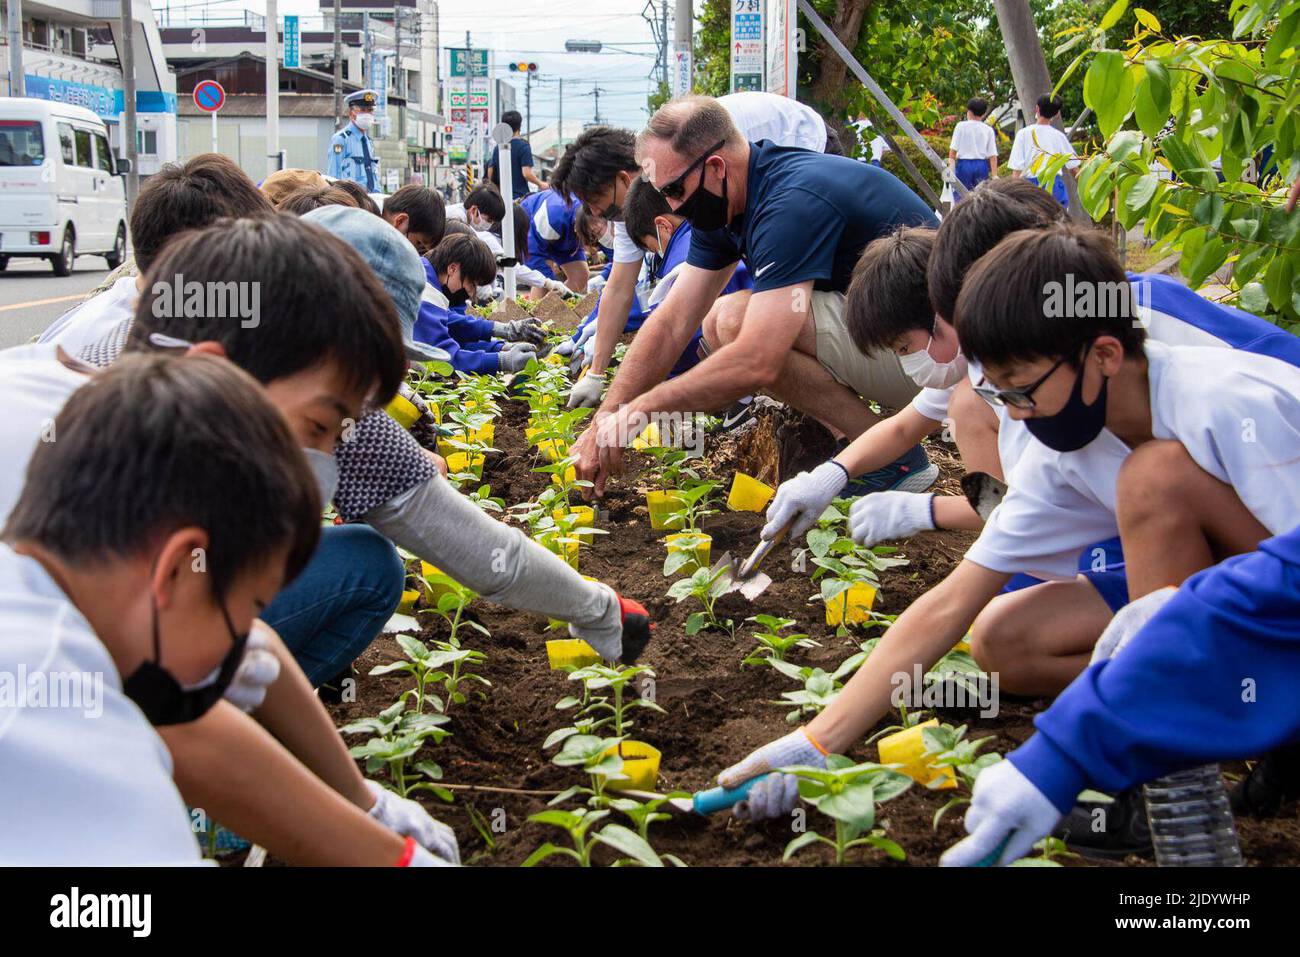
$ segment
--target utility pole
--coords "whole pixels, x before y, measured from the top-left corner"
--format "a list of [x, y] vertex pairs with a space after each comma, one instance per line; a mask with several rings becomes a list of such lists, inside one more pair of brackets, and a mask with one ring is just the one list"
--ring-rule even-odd
[[561, 77], [558, 82], [559, 88], [558, 129], [558, 145], [557, 150], [559, 154], [563, 154], [564, 146], [563, 115], [563, 78]]
[[[1031, 9], [1026, 0], [994, 0], [995, 9], [1022, 112], [1027, 123], [1032, 123], [1034, 105], [1039, 97], [1052, 91], [1052, 83]], [[1082, 207], [1074, 178], [1062, 171], [1069, 201], [1069, 216], [1076, 222], [1091, 223], [1091, 219]], [[1064, 132], [1062, 120], [1059, 114], [1051, 123]]]
[[531, 92], [532, 72], [528, 71], [525, 75], [526, 79], [526, 102], [525, 139], [530, 142], [531, 126]]
[[[136, 81], [134, 62], [132, 0], [121, 0], [120, 10], [122, 41], [122, 49], [118, 52], [123, 76], [124, 116], [122, 131], [122, 152], [130, 165], [125, 184], [127, 211], [131, 211], [138, 192], [139, 181], [137, 148]], [[14, 0], [10, 0], [11, 9], [16, 5]]]
[[22, 25], [22, 0], [7, 0], [8, 28], [9, 96], [22, 98], [25, 94], [23, 66]]
[[400, 0], [394, 0], [394, 26], [395, 60], [394, 94], [400, 97], [402, 96], [402, 82], [401, 49], [402, 45], [401, 36], [401, 15]]
[[592, 94], [594, 98], [594, 123], [599, 124], [601, 123], [601, 119], [599, 111], [599, 95], [602, 92], [598, 85], [593, 85], [593, 89]]
[[266, 83], [266, 119], [267, 171], [268, 175], [280, 169], [279, 124], [279, 58], [278, 35], [278, 0], [267, 0], [266, 6], [267, 10], [265, 23], [266, 35], [265, 65]]
[[680, 91], [673, 91], [683, 95], [692, 91], [693, 85], [693, 58], [692, 49], [693, 17], [692, 0], [675, 0], [674, 33], [674, 53], [679, 56], [684, 54], [691, 69], [684, 89]]
[[475, 152], [473, 148], [477, 143], [477, 138], [473, 123], [473, 116], [471, 108], [472, 98], [472, 79], [474, 75], [475, 67], [473, 53], [471, 32], [466, 30], [465, 83], [466, 92], [465, 107], [467, 146], [466, 153], [468, 162], [472, 164]]
[[335, 126], [336, 132], [342, 125], [342, 60], [341, 21], [341, 0], [333, 0], [333, 53], [334, 59], [333, 82]]
[[666, 88], [670, 82], [669, 63], [668, 22], [668, 0], [661, 0], [661, 25], [660, 34], [661, 82]]

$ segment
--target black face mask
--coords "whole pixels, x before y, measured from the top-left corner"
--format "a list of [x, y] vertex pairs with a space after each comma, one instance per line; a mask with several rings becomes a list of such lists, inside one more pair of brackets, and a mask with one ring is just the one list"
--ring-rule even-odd
[[459, 307], [465, 305], [469, 300], [469, 293], [463, 289], [454, 293], [447, 294], [449, 305], [453, 307]]
[[1105, 424], [1108, 380], [1104, 377], [1097, 399], [1090, 405], [1083, 402], [1082, 395], [1084, 367], [1081, 363], [1069, 398], [1061, 411], [1051, 417], [1031, 417], [1023, 420], [1028, 431], [1039, 441], [1051, 449], [1061, 452], [1071, 452], [1082, 448], [1097, 438]]
[[126, 695], [138, 705], [152, 725], [163, 726], [191, 722], [202, 716], [222, 698], [242, 660], [248, 635], [238, 635], [223, 604], [221, 609], [232, 638], [232, 647], [220, 664], [215, 680], [200, 688], [185, 689], [168, 670], [161, 668], [158, 617], [156, 603], [153, 609], [153, 660], [142, 663], [124, 682], [123, 689]]
[[707, 163], [701, 169], [699, 182], [697, 188], [691, 196], [677, 208], [676, 213], [687, 218], [695, 229], [707, 231], [716, 230], [727, 226], [729, 222], [728, 209], [728, 189], [726, 176], [722, 181], [722, 195], [718, 197], [704, 188], [704, 181]]

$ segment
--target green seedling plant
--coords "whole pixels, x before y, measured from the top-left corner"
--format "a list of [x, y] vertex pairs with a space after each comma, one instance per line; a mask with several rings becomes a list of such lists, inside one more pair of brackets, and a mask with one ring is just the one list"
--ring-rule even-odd
[[507, 384], [497, 376], [466, 373], [458, 373], [462, 381], [457, 389], [463, 407], [495, 416], [500, 414], [501, 409], [497, 399], [506, 394]]
[[430, 666], [436, 669], [427, 680], [440, 684], [447, 696], [444, 710], [450, 710], [451, 705], [466, 703], [467, 697], [460, 687], [469, 682], [491, 687], [489, 680], [469, 669], [487, 660], [483, 652], [461, 647], [461, 628], [469, 627], [485, 636], [491, 635], [483, 625], [464, 616], [465, 609], [477, 594], [446, 575], [430, 575], [425, 579], [432, 589], [435, 585], [441, 592], [431, 610], [446, 622], [450, 630], [448, 639], [432, 642], [435, 650], [429, 654], [435, 663]]
[[577, 460], [577, 456], [565, 456], [552, 463], [533, 467], [531, 471], [551, 475], [554, 483], [559, 489], [561, 493], [561, 500], [566, 508], [569, 507], [574, 492], [578, 489], [584, 489], [593, 487], [593, 483], [589, 480], [569, 477], [567, 473], [574, 467]]
[[701, 481], [698, 472], [688, 464], [690, 454], [686, 449], [658, 446], [652, 446], [641, 450], [656, 462], [652, 469], [652, 475], [659, 486], [666, 491], [674, 491], [682, 488], [686, 481]]
[[1011, 863], [1011, 867], [1059, 867], [1063, 866], [1057, 858], [1079, 858], [1080, 855], [1069, 850], [1065, 842], [1060, 838], [1049, 836], [1035, 843], [1034, 850], [1038, 851], [1038, 855], [1019, 859]]
[[782, 693], [783, 701], [771, 702], [784, 706], [795, 705], [786, 716], [787, 723], [795, 724], [819, 714], [832, 702], [843, 686], [843, 681], [857, 669], [865, 659], [865, 653], [859, 652], [847, 658], [831, 674], [820, 668], [796, 665], [782, 660], [769, 660], [767, 664], [784, 675], [803, 684], [801, 689]]
[[533, 867], [541, 861], [558, 854], [571, 858], [581, 867], [592, 867], [591, 854], [598, 845], [604, 845], [625, 856], [618, 863], [625, 861], [647, 867], [664, 867], [660, 857], [640, 835], [620, 824], [608, 823], [597, 832], [591, 834], [591, 828], [612, 813], [607, 809], [593, 810], [581, 809], [573, 811], [550, 809], [530, 816], [527, 821], [558, 827], [567, 834], [573, 847], [563, 847], [548, 841], [534, 851], [523, 863], [522, 867]]
[[796, 648], [806, 648], [819, 647], [819, 643], [803, 633], [784, 633], [786, 629], [796, 624], [796, 620], [764, 614], [760, 614], [746, 619], [757, 624], [761, 629], [752, 636], [757, 639], [758, 644], [742, 662], [742, 665], [767, 665], [774, 661], [786, 661], [789, 653]]
[[734, 637], [735, 625], [732, 619], [720, 620], [715, 611], [716, 601], [726, 593], [733, 581], [729, 568], [724, 567], [715, 571], [708, 568], [699, 568], [691, 575], [673, 582], [666, 594], [678, 603], [693, 597], [703, 606], [703, 611], [693, 612], [687, 617], [684, 628], [686, 635], [693, 636], [707, 628], [724, 632]]
[[[645, 665], [613, 665], [594, 664], [570, 672], [569, 679], [583, 683], [586, 705], [578, 712], [581, 717], [597, 717], [595, 728], [608, 727], [620, 738], [629, 733], [635, 724], [629, 713], [638, 708], [648, 709], [661, 714], [667, 713], [653, 701], [630, 693], [630, 685], [638, 676], [655, 677], [654, 669]], [[595, 694], [601, 691], [608, 691], [611, 697]]]
[[628, 776], [623, 773], [624, 760], [617, 752], [617, 746], [623, 739], [616, 737], [602, 737], [592, 734], [575, 734], [564, 738], [562, 748], [552, 759], [552, 763], [561, 767], [580, 767], [588, 776], [590, 787], [576, 785], [562, 791], [547, 803], [552, 806], [561, 804], [580, 795], [586, 795], [588, 807], [599, 808], [608, 806], [609, 802], [606, 792], [611, 781], [627, 780]]
[[829, 755], [825, 769], [806, 766], [787, 767], [778, 770], [797, 776], [800, 798], [834, 821], [834, 837], [828, 837], [810, 830], [794, 838], [785, 848], [783, 860], [788, 860], [801, 849], [815, 843], [824, 843], [835, 850], [835, 864], [842, 865], [848, 852], [856, 847], [870, 846], [896, 861], [905, 860], [906, 854], [899, 845], [885, 836], [884, 829], [875, 827], [877, 806], [898, 796], [912, 785], [911, 779], [883, 765], [869, 763], [857, 764], [843, 755]]
[[405, 705], [408, 699], [413, 699], [412, 711], [418, 714], [424, 712], [427, 704], [436, 712], [444, 712], [444, 704], [442, 698], [428, 692], [430, 686], [437, 686], [446, 682], [450, 674], [444, 670], [449, 664], [455, 669], [463, 659], [471, 655], [482, 657], [481, 653], [464, 650], [439, 648], [433, 651], [423, 642], [412, 636], [398, 634], [395, 639], [406, 658], [374, 667], [368, 674], [373, 677], [396, 673], [408, 673], [415, 679], [415, 687], [404, 692], [398, 700]]
[[486, 512], [504, 513], [505, 507], [504, 499], [491, 495], [491, 487], [488, 483], [479, 486], [477, 490], [464, 491], [465, 496], [479, 508]]
[[427, 791], [448, 802], [453, 799], [450, 791], [435, 783], [443, 778], [441, 768], [433, 761], [425, 760], [410, 764], [411, 760], [427, 742], [439, 743], [451, 733], [443, 728], [450, 718], [441, 714], [428, 714], [406, 710], [404, 696], [377, 716], [362, 718], [339, 729], [342, 734], [371, 734], [371, 738], [362, 744], [350, 748], [349, 753], [353, 758], [364, 761], [366, 774], [373, 775], [381, 771], [387, 771], [386, 786], [404, 798], [421, 791]]
[[936, 811], [932, 822], [935, 829], [948, 810], [971, 802], [970, 793], [978, 776], [988, 767], [1002, 759], [1001, 755], [992, 751], [981, 753], [982, 749], [996, 736], [988, 736], [974, 740], [966, 739], [967, 725], [955, 726], [942, 724], [922, 729], [922, 740], [926, 750], [923, 755], [930, 767], [951, 768], [955, 773], [959, 785], [964, 786], [966, 794], [955, 796]]
[[695, 549], [705, 541], [699, 527], [700, 520], [709, 515], [716, 514], [717, 508], [711, 508], [713, 496], [718, 486], [717, 482], [695, 482], [679, 492], [680, 507], [666, 512], [669, 527], [680, 529], [683, 536], [672, 543], [663, 567], [663, 576], [668, 577], [697, 562]]
[[[885, 546], [870, 548], [857, 545], [850, 537], [840, 535], [828, 545], [824, 554], [818, 556], [814, 551], [813, 564], [817, 566], [811, 577], [814, 582], [819, 582], [819, 593], [809, 597], [820, 598], [826, 606], [831, 604], [855, 586], [868, 585], [878, 590], [880, 586], [878, 573], [888, 568], [908, 564], [906, 559], [888, 557], [895, 549]], [[847, 620], [837, 628], [837, 635], [848, 635]]]

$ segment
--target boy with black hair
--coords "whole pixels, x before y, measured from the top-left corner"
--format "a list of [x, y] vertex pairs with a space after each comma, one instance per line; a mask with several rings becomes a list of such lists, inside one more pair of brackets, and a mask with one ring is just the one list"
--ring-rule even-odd
[[[44, 699], [44, 706], [12, 702], [0, 710], [6, 732], [0, 738], [0, 843], [5, 864], [101, 866], [199, 864], [200, 856], [187, 809], [172, 781], [172, 759], [152, 726], [196, 720], [219, 701], [240, 663], [253, 621], [264, 604], [302, 569], [317, 543], [320, 505], [308, 467], [283, 419], [246, 372], [212, 358], [137, 357], [98, 377], [74, 394], [52, 422], [59, 441], [39, 443], [30, 460], [26, 482], [0, 536], [0, 616], [5, 623], [0, 665], [6, 673], [28, 672], [27, 686], [69, 675], [80, 678], [78, 700]], [[401, 837], [386, 834], [390, 863], [404, 850]]]
[[445, 231], [446, 217], [445, 202], [436, 191], [418, 184], [410, 184], [399, 189], [385, 199], [381, 215], [411, 242], [419, 255], [425, 255], [442, 240]]
[[[529, 219], [526, 266], [548, 278], [563, 281], [573, 293], [585, 294], [589, 275], [584, 247], [575, 230], [575, 219], [579, 205], [549, 187], [523, 198], [519, 205]], [[530, 293], [532, 298], [541, 298], [546, 294], [543, 288], [533, 287]], [[557, 267], [563, 278], [552, 269], [552, 263]]]
[[975, 96], [968, 101], [966, 118], [955, 124], [950, 145], [946, 177], [960, 182], [969, 190], [973, 190], [983, 181], [997, 176], [998, 155], [995, 131], [984, 119], [988, 109], [987, 101]]
[[1068, 194], [1064, 178], [1067, 174], [1072, 176], [1080, 164], [1073, 146], [1066, 134], [1051, 123], [1060, 113], [1062, 103], [1061, 99], [1045, 93], [1035, 104], [1035, 122], [1022, 127], [1016, 134], [1008, 162], [1014, 176], [1022, 176], [1035, 185], [1041, 185], [1035, 172], [1048, 157], [1067, 155], [1071, 157], [1062, 172], [1057, 174], [1049, 192], [1064, 207], [1068, 209]]
[[265, 196], [233, 161], [219, 153], [200, 154], [184, 164], [168, 164], [142, 184], [131, 213], [130, 230], [134, 260], [123, 264], [115, 282], [108, 289], [90, 298], [54, 321], [36, 340], [40, 343], [59, 343], [70, 355], [79, 355], [83, 349], [101, 339], [132, 314], [142, 278], [166, 242], [187, 229], [203, 227], [223, 217], [271, 216], [275, 211]]
[[[511, 196], [503, 196], [505, 203], [509, 205], [529, 194], [529, 184], [533, 184], [540, 190], [546, 188], [546, 184], [534, 173], [534, 159], [529, 141], [519, 135], [523, 121], [522, 115], [516, 110], [508, 110], [501, 115], [501, 122], [506, 124], [512, 129], [511, 150], [512, 184]], [[494, 146], [486, 168], [487, 178], [504, 192], [500, 171], [500, 146]]]
[[294, 191], [283, 198], [276, 206], [278, 212], [299, 216], [325, 206], [335, 205], [356, 208], [358, 204], [351, 193], [332, 184], [316, 187], [304, 187]]
[[504, 218], [506, 205], [498, 189], [492, 183], [481, 183], [468, 193], [463, 202], [458, 204], [447, 204], [446, 209], [446, 219], [465, 221], [478, 231], [489, 230]]
[[[541, 335], [540, 325], [531, 325], [522, 319], [511, 323], [495, 323], [490, 320], [470, 320], [464, 316], [456, 316], [453, 310], [471, 303], [479, 287], [492, 285], [496, 276], [497, 264], [489, 248], [480, 238], [457, 234], [447, 236], [423, 260], [427, 286], [414, 331], [416, 340], [447, 351], [452, 366], [462, 372], [487, 374], [518, 371], [536, 356], [536, 342], [527, 340], [530, 335]], [[454, 316], [463, 328], [470, 324], [500, 326], [507, 335], [518, 335], [519, 340], [508, 346], [502, 339], [481, 338], [458, 341], [449, 328]]]
[[380, 209], [371, 195], [361, 184], [354, 180], [343, 178], [331, 180], [331, 184], [337, 187], [352, 196], [357, 207], [375, 215], [380, 215]]
[[[1160, 441], [1132, 457], [1137, 466], [1127, 469], [1128, 445], [1112, 431], [1108, 412], [1101, 432], [1079, 452], [1063, 456], [1034, 438], [1006, 472], [1010, 489], [957, 569], [904, 612], [834, 703], [806, 728], [768, 744], [718, 776], [727, 787], [782, 764], [824, 761], [823, 753], [842, 753], [886, 712], [895, 689], [890, 676], [930, 666], [968, 632], [980, 664], [999, 672], [1002, 689], [1034, 694], [1055, 693], [1077, 675], [1113, 613], [1129, 599], [1124, 559], [1133, 560], [1117, 541], [1127, 519], [1116, 507], [1116, 489], [1132, 473], [1137, 490], [1161, 489], [1160, 501], [1147, 497], [1147, 510], [1133, 510], [1134, 519], [1157, 526], [1187, 493], [1215, 503], [1224, 495], [1223, 477], [1205, 468], [1203, 448], [1194, 462]], [[1117, 320], [1114, 307], [1086, 318], [1061, 318], [1039, 318], [1031, 325], [1034, 349], [1055, 348], [1051, 337], [1096, 328], [1110, 336], [1103, 348], [1108, 377], [1126, 345], [1138, 349], [1145, 334], [1150, 357], [1193, 343], [1196, 361], [1230, 367], [1243, 388], [1224, 408], [1263, 404], [1254, 417], [1271, 430], [1291, 428], [1277, 412], [1294, 401], [1278, 395], [1274, 382], [1289, 383], [1300, 366], [1300, 340], [1252, 315], [1211, 303], [1167, 277], [1126, 276], [1105, 236], [1058, 225], [1017, 234], [1016, 268], [1027, 269], [1027, 250], [1037, 240], [1064, 297], [1068, 272], [1089, 277], [1088, 290], [1100, 285], [1129, 311]], [[1264, 532], [1286, 528], [1290, 491], [1272, 503], [1253, 499], [1250, 509], [1269, 516], [1243, 520], [1241, 504], [1223, 510], [1239, 519], [1235, 532], [1190, 523], [1177, 535], [1200, 534], [1202, 543], [1174, 550], [1164, 544], [1165, 562], [1158, 574], [1140, 573], [1131, 588], [1134, 596], [1177, 579], [1221, 554], [1252, 546]], [[987, 277], [977, 293], [969, 293], [967, 275], [959, 300], [957, 326], [962, 353], [969, 356], [975, 378], [990, 373], [973, 369], [979, 358], [1015, 359], [1031, 340], [980, 296], [1011, 306]], [[1097, 428], [1099, 384], [1092, 345], [1088, 363], [1072, 359], [1085, 393], [1070, 399], [1073, 417], [1033, 427], [1044, 435]], [[759, 785], [743, 813], [761, 817], [783, 814], [790, 806], [789, 782], [781, 779]], [[1241, 445], [1241, 413], [1233, 436], [1209, 436], [1205, 423], [1227, 425], [1221, 414], [1204, 414], [1203, 399], [1185, 406], [1200, 422], [1200, 437]], [[989, 319], [980, 333], [963, 333], [961, 315], [969, 297]], [[1269, 462], [1246, 473], [1244, 489], [1258, 495], [1258, 477], [1295, 464]], [[1002, 407], [1003, 426], [1028, 431], [1031, 418]], [[1046, 410], [1065, 404], [1070, 387], [1057, 381]], [[1244, 463], [1240, 446], [1223, 455], [1237, 473]], [[1169, 474], [1183, 476], [1175, 502], [1168, 499]], [[1002, 595], [1015, 577], [1041, 583]], [[1256, 390], [1257, 368], [1265, 365], [1271, 383]], [[1109, 830], [1092, 838], [1103, 843], [1123, 837]], [[1059, 380], [1072, 357], [1063, 356], [1053, 375]], [[1162, 478], [1143, 459], [1161, 457]], [[974, 205], [988, 183], [952, 214]], [[1011, 270], [1003, 267], [995, 274], [1010, 285]], [[1040, 290], [1029, 310], [1047, 306]], [[1273, 435], [1272, 455], [1287, 444]], [[855, 503], [855, 510], [879, 497], [873, 494]]]

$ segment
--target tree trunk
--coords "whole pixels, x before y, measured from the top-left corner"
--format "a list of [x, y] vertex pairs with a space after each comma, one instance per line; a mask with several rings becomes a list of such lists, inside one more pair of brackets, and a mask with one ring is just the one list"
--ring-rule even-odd
[[[844, 95], [846, 88], [847, 66], [819, 34], [814, 31], [812, 35], [816, 40], [820, 69], [808, 99], [824, 106], [827, 113], [837, 113], [844, 104]], [[851, 51], [856, 48], [863, 18], [871, 0], [838, 0], [833, 17], [827, 18], [828, 24], [837, 37]]]

